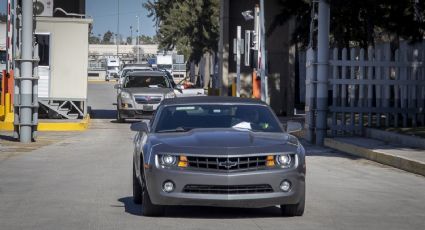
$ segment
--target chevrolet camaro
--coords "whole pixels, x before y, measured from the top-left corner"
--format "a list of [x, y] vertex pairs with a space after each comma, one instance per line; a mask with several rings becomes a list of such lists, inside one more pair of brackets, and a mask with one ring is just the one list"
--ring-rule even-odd
[[143, 214], [147, 216], [157, 216], [163, 214], [165, 206], [180, 205], [259, 208], [279, 205], [284, 216], [303, 216], [305, 201], [305, 177], [306, 171], [305, 150], [296, 137], [289, 133], [302, 129], [300, 123], [288, 122], [285, 130], [268, 105], [258, 100], [228, 97], [190, 97], [186, 98], [163, 99], [149, 122], [132, 123], [131, 129], [137, 132], [134, 139], [133, 176], [133, 192], [134, 202], [142, 205]]

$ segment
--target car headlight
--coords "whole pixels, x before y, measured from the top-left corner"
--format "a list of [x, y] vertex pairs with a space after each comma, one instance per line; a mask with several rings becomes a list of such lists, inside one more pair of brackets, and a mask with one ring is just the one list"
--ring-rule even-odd
[[291, 166], [292, 160], [292, 156], [289, 154], [280, 154], [282, 155], [277, 155], [276, 157], [276, 161], [277, 165], [281, 166], [286, 168]]
[[165, 166], [172, 166], [176, 165], [177, 161], [177, 157], [172, 155], [162, 155], [160, 158], [160, 163]]
[[165, 95], [165, 99], [173, 98], [177, 97], [176, 96], [174, 92], [170, 92]]
[[126, 92], [121, 92], [121, 98], [129, 99], [130, 98], [130, 94]]

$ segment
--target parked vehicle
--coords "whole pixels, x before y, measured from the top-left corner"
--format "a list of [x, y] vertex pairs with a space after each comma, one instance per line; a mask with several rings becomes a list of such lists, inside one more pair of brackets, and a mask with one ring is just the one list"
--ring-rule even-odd
[[119, 72], [120, 62], [119, 58], [114, 57], [110, 57], [108, 58], [107, 59], [107, 70], [105, 78], [106, 82], [107, 81], [114, 79], [118, 79], [119, 77]]
[[164, 70], [168, 71], [172, 76], [173, 74], [173, 59], [172, 55], [168, 55], [158, 54], [157, 57], [156, 62], [156, 66], [158, 69], [159, 70]]
[[197, 87], [196, 84], [193, 83], [189, 81], [190, 77], [188, 76], [183, 79], [176, 85], [176, 90], [177, 88], [179, 93], [176, 93], [176, 96], [178, 97], [182, 97], [201, 96], [205, 96], [205, 89], [201, 87]]
[[301, 130], [300, 123], [288, 122], [285, 132], [268, 105], [257, 100], [227, 97], [187, 97], [164, 100], [159, 106], [156, 113], [149, 123], [141, 122], [132, 124], [131, 129], [137, 133], [134, 139], [133, 178], [133, 194], [134, 202], [143, 205], [143, 215], [150, 216], [162, 215], [165, 206], [176, 205], [184, 205], [259, 208], [280, 205], [283, 216], [303, 216], [305, 202], [305, 177], [306, 173], [305, 150], [296, 137], [288, 133]]
[[115, 85], [115, 88], [120, 90], [117, 95], [117, 122], [123, 122], [129, 118], [143, 118], [151, 116], [158, 106], [161, 101], [166, 98], [174, 98], [175, 96], [173, 87], [163, 72], [159, 71], [138, 71], [136, 72], [131, 72], [124, 77], [122, 84]]

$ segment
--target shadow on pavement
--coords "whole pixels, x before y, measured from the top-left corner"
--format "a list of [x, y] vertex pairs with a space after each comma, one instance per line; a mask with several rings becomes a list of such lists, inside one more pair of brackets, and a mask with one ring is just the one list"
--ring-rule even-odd
[[[277, 217], [282, 218], [280, 208], [276, 207], [260, 208], [233, 208], [213, 207], [191, 206], [168, 206], [166, 208], [164, 217], [171, 218], [190, 218], [197, 219], [195, 218], [204, 219], [236, 219], [259, 218], [275, 218]], [[132, 197], [124, 197], [117, 200], [124, 204], [125, 212], [133, 215], [142, 216], [142, 205], [138, 205], [134, 203]]]
[[133, 201], [133, 197], [124, 197], [117, 200], [122, 203], [123, 203], [125, 210], [125, 212], [133, 215], [142, 216], [142, 206], [140, 205], [135, 204]]
[[90, 114], [92, 119], [115, 119], [116, 117], [116, 110], [105, 110], [99, 109], [101, 110], [93, 109]]
[[18, 140], [14, 138], [12, 132], [9, 137], [9, 135], [6, 135], [0, 134], [0, 140], [14, 142], [18, 142]]

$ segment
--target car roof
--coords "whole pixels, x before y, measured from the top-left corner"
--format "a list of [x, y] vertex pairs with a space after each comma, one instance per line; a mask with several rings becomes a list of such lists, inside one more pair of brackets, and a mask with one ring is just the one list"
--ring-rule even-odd
[[147, 66], [127, 66], [129, 67], [124, 67], [123, 70], [127, 70], [128, 69], [133, 70], [137, 69], [135, 70], [139, 69], [144, 70], [149, 69], [147, 70], [152, 70], [152, 68]]
[[194, 96], [192, 97], [180, 97], [169, 99], [164, 99], [161, 103], [161, 104], [166, 106], [171, 105], [179, 105], [200, 104], [240, 104], [261, 105], [267, 105], [267, 104], [257, 99], [245, 98], [225, 96]]
[[127, 74], [126, 76], [146, 76], [157, 77], [155, 76], [161, 77], [159, 76], [165, 77], [165, 74], [163, 72], [159, 71], [134, 71], [132, 72]]

